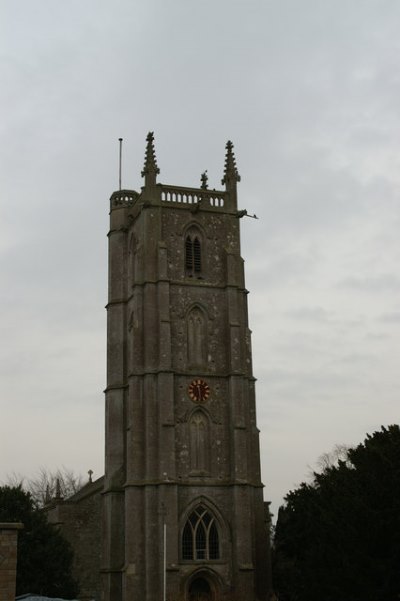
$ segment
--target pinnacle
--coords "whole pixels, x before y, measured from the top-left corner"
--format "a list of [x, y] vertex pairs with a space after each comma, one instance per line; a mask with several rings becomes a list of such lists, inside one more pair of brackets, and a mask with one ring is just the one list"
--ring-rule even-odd
[[237, 169], [235, 156], [233, 150], [233, 143], [229, 140], [226, 145], [226, 152], [225, 161], [224, 176], [221, 182], [223, 184], [235, 183], [240, 182], [240, 176]]
[[207, 190], [208, 186], [208, 179], [207, 170], [205, 170], [201, 175], [201, 189], [206, 190]]
[[154, 132], [149, 132], [146, 139], [147, 143], [145, 157], [145, 162], [144, 167], [141, 173], [142, 177], [143, 177], [149, 174], [153, 174], [154, 176], [160, 173], [157, 163], [155, 152], [154, 143]]

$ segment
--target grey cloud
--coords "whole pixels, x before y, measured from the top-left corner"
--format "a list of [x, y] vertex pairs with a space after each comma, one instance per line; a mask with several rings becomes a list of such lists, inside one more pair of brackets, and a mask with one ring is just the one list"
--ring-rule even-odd
[[385, 342], [389, 340], [390, 339], [390, 335], [380, 332], [368, 332], [365, 336], [367, 342], [370, 341], [375, 342], [373, 343], [380, 342]]
[[301, 321], [312, 321], [320, 323], [330, 323], [335, 317], [334, 313], [321, 307], [303, 307], [284, 313], [289, 318]]
[[354, 276], [346, 278], [338, 282], [338, 287], [358, 290], [368, 292], [376, 292], [380, 293], [391, 292], [396, 292], [400, 290], [400, 278], [394, 274], [372, 275], [370, 276], [361, 277], [357, 276]]
[[390, 312], [383, 314], [379, 316], [378, 320], [383, 322], [386, 323], [395, 324], [400, 323], [400, 311], [393, 311], [395, 312]]

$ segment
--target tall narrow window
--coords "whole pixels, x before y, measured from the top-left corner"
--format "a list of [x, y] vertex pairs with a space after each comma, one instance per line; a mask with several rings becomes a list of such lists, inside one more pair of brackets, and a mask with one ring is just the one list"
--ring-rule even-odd
[[187, 235], [185, 239], [185, 268], [186, 274], [190, 277], [196, 277], [201, 278], [203, 269], [202, 260], [201, 237], [196, 229], [192, 228]]
[[199, 505], [190, 515], [184, 527], [182, 535], [182, 558], [185, 560], [206, 561], [208, 560], [219, 559], [219, 538], [217, 525], [214, 516], [204, 506]]

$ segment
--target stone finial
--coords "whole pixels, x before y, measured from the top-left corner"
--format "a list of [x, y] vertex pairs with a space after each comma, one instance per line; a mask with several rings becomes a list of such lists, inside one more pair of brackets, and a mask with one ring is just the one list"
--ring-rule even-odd
[[149, 132], [146, 139], [147, 143], [145, 155], [145, 160], [144, 167], [141, 173], [142, 177], [145, 177], [145, 186], [152, 185], [156, 185], [156, 178], [160, 171], [158, 167], [155, 153], [154, 142], [154, 132]]
[[201, 189], [206, 190], [207, 190], [208, 186], [208, 179], [207, 170], [205, 170], [201, 175]]
[[88, 471], [89, 479], [89, 483], [92, 483], [93, 479], [92, 481], [93, 470], [89, 469]]
[[224, 176], [220, 183], [225, 184], [227, 190], [233, 187], [235, 187], [237, 182], [240, 182], [240, 176], [237, 169], [235, 156], [233, 150], [233, 143], [229, 140], [226, 145], [226, 152], [225, 161]]

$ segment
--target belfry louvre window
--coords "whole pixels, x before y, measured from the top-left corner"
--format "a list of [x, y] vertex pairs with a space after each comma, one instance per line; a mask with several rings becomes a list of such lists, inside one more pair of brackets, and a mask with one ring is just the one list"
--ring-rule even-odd
[[208, 560], [219, 559], [219, 540], [218, 531], [215, 519], [209, 511], [204, 506], [200, 505], [191, 513], [184, 527], [182, 535], [182, 560]]
[[188, 235], [185, 241], [185, 264], [186, 272], [190, 275], [200, 275], [202, 270], [201, 251], [201, 243], [198, 237], [194, 236]]

